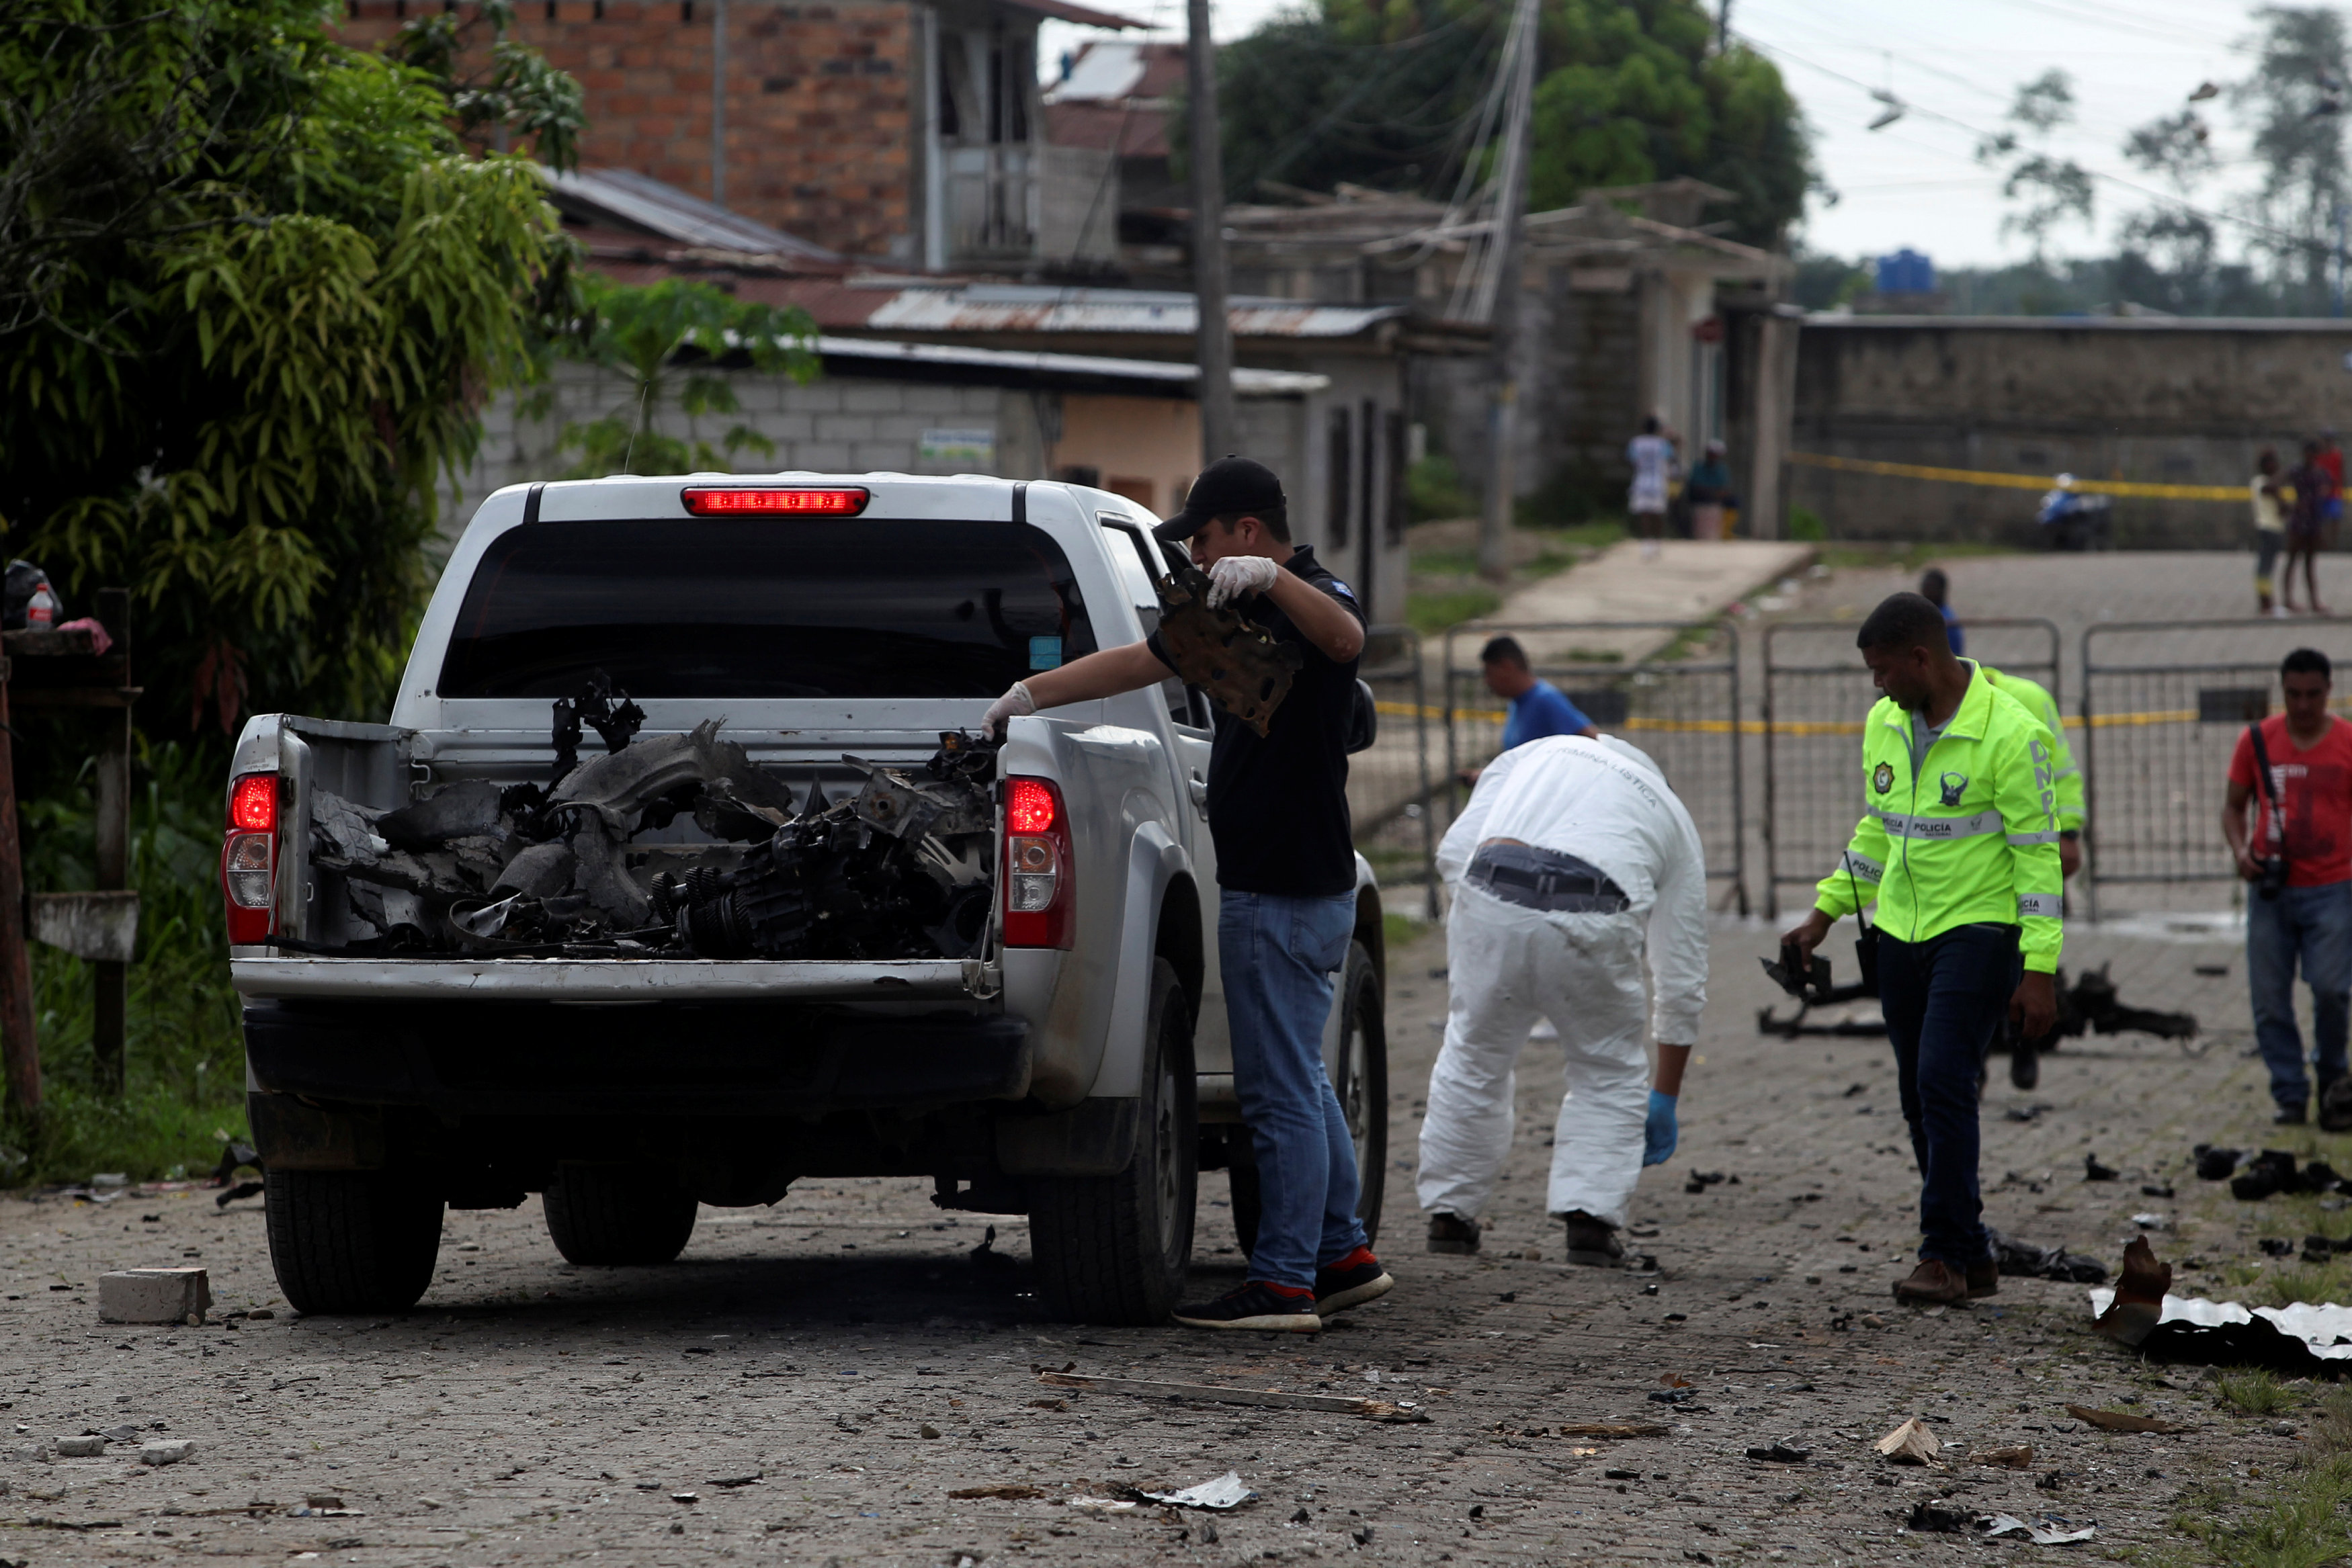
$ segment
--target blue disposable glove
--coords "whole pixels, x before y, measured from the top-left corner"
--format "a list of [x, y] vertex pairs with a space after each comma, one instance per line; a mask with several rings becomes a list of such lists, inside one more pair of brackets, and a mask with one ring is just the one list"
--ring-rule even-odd
[[1663, 1164], [1675, 1154], [1678, 1140], [1676, 1115], [1677, 1097], [1653, 1090], [1650, 1093], [1644, 1140], [1643, 1166]]

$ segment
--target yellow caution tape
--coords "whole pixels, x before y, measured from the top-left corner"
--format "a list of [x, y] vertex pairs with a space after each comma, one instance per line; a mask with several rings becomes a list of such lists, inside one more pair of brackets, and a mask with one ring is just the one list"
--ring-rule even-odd
[[1791, 451], [1788, 459], [1795, 465], [1837, 471], [1992, 487], [2046, 491], [2062, 488], [2068, 492], [2147, 498], [2247, 503], [2251, 497], [2248, 486], [2197, 486], [2068, 477], [2063, 485], [2053, 476], [1960, 469], [1853, 458]]

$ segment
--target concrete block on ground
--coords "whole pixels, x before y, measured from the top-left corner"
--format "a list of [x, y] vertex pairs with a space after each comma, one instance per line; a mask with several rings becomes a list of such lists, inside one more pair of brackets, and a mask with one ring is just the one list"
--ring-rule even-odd
[[192, 1439], [162, 1439], [146, 1442], [142, 1448], [139, 1458], [143, 1464], [158, 1467], [175, 1463], [189, 1457], [194, 1446]]
[[104, 1454], [108, 1440], [102, 1436], [89, 1435], [58, 1437], [56, 1442], [56, 1451], [61, 1457], [74, 1458], [88, 1457], [100, 1457]]
[[201, 1322], [211, 1303], [207, 1270], [200, 1267], [175, 1267], [120, 1270], [100, 1276], [98, 1314], [102, 1322], [156, 1324]]

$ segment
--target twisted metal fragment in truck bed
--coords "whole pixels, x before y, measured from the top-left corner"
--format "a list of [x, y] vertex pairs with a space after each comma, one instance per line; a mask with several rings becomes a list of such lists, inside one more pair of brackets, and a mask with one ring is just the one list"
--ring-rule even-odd
[[1264, 629], [1244, 619], [1231, 606], [1212, 610], [1208, 605], [1209, 579], [1197, 569], [1188, 568], [1159, 582], [1162, 616], [1158, 629], [1160, 643], [1181, 678], [1204, 691], [1223, 709], [1264, 736], [1304, 661], [1304, 653], [1294, 644], [1276, 643]]

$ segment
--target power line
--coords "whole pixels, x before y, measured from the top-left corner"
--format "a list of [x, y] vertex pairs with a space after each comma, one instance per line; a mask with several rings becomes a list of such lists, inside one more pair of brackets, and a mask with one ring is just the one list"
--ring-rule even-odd
[[[2209, 222], [2230, 225], [2293, 246], [2332, 252], [2332, 245], [2303, 236], [2242, 215], [2208, 208], [2095, 167], [2078, 165], [2088, 177], [2157, 201]], [[1742, 34], [1742, 41], [1763, 54], [1780, 57], [1828, 77], [1871, 92], [1871, 85], [1846, 74]], [[1983, 140], [1994, 134], [1948, 114], [1911, 102], [1904, 106], [1919, 118], [1948, 125]]]

